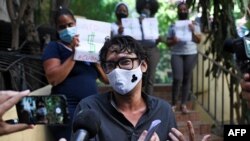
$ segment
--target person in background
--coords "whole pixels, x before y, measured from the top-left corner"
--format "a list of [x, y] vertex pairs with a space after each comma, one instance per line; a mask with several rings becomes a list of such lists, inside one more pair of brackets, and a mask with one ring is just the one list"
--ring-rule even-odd
[[49, 121], [47, 117], [48, 112], [46, 106], [45, 108], [45, 104], [43, 100], [41, 99], [39, 99], [36, 106], [37, 107], [36, 114], [36, 118], [38, 123], [40, 123], [47, 124]]
[[[76, 107], [80, 100], [91, 95], [99, 94], [98, 93], [97, 85], [96, 81], [98, 78], [104, 82], [108, 84], [105, 74], [102, 70], [99, 64], [95, 63], [80, 61], [76, 61], [73, 59], [75, 51], [75, 49], [79, 44], [79, 40], [77, 32], [76, 24], [76, 20], [72, 12], [68, 9], [61, 7], [55, 12], [55, 21], [56, 29], [58, 33], [59, 39], [58, 41], [51, 41], [45, 48], [42, 57], [43, 65], [48, 82], [53, 86], [51, 92], [52, 95], [56, 95], [61, 94], [65, 95], [67, 100], [70, 117], [71, 118], [70, 123], [72, 120], [74, 111]], [[54, 126], [50, 128], [53, 136], [55, 137], [55, 140], [59, 140], [61, 138], [65, 138], [66, 140], [70, 140], [71, 129], [71, 125], [66, 126]]]
[[21, 91], [22, 92], [17, 91], [13, 91], [9, 90], [3, 91], [4, 90], [0, 91], [0, 136], [5, 135], [16, 132], [34, 128], [34, 125], [22, 124], [10, 124], [7, 122], [3, 120], [3, 115], [10, 109], [19, 101], [25, 96], [27, 96], [30, 92], [29, 90]]
[[118, 2], [115, 7], [115, 13], [117, 21], [112, 23], [111, 26], [111, 37], [118, 35], [123, 35], [124, 28], [123, 30], [123, 28], [121, 19], [123, 18], [127, 18], [129, 14], [128, 7], [128, 5], [126, 3], [122, 2]]
[[[142, 45], [146, 52], [148, 59], [148, 68], [146, 74], [145, 84], [144, 89], [145, 93], [152, 95], [154, 92], [155, 75], [157, 66], [160, 59], [160, 53], [158, 48], [157, 47], [158, 42], [160, 41], [159, 39], [153, 40], [148, 40], [144, 39], [143, 30], [142, 32], [142, 40], [139, 41]], [[151, 18], [155, 15], [159, 8], [159, 4], [157, 0], [137, 0], [136, 3], [136, 9], [137, 11], [140, 15], [139, 19], [141, 27], [142, 30], [142, 20], [145, 18]]]
[[[201, 39], [201, 34], [199, 25], [193, 22], [190, 22], [187, 26], [188, 30], [187, 31], [190, 35], [190, 39], [189, 40], [185, 40], [181, 38], [178, 36], [175, 24], [171, 26], [170, 27], [167, 34], [167, 42], [166, 40], [167, 45], [171, 48], [171, 65], [173, 74], [172, 93], [172, 108], [174, 112], [176, 109], [177, 100], [179, 96], [179, 93], [181, 93], [181, 111], [185, 114], [190, 112], [187, 108], [186, 103], [188, 99], [191, 90], [191, 86], [192, 72], [197, 62], [197, 44], [200, 43]], [[188, 9], [187, 5], [183, 2], [180, 2], [177, 7], [178, 21], [188, 21]]]

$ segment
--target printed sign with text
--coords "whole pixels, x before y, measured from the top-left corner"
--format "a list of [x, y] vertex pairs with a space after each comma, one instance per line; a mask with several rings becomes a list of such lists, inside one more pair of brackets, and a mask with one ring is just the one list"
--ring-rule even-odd
[[99, 52], [105, 41], [106, 36], [107, 37], [110, 37], [111, 28], [111, 24], [110, 23], [92, 20], [85, 19], [81, 18], [77, 18], [77, 30], [79, 34], [80, 44], [80, 46], [76, 48], [74, 58], [75, 60], [93, 62], [98, 62], [99, 60]]

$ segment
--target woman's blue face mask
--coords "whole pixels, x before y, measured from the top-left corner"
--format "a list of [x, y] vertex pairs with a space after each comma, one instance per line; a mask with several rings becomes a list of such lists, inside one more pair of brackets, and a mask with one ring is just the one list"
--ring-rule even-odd
[[73, 39], [76, 34], [77, 36], [77, 30], [76, 26], [72, 26], [74, 27], [69, 27], [62, 30], [58, 31], [60, 39], [65, 42], [67, 43], [71, 43], [71, 42]]

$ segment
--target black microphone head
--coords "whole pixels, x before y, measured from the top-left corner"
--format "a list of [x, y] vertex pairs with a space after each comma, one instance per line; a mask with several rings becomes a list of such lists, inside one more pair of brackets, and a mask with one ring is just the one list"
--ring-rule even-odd
[[90, 139], [91, 138], [95, 136], [100, 128], [101, 122], [99, 117], [95, 111], [90, 109], [88, 110], [81, 110], [76, 116], [73, 122], [73, 132], [75, 133], [78, 129], [82, 129], [86, 130], [89, 134]]

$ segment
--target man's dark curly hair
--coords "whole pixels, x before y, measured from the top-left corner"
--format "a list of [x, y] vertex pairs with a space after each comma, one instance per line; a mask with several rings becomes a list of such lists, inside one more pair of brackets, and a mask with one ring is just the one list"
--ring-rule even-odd
[[114, 50], [117, 51], [119, 53], [125, 52], [127, 51], [129, 53], [134, 53], [136, 54], [138, 59], [141, 60], [145, 60], [147, 61], [146, 53], [142, 46], [135, 39], [130, 36], [124, 35], [126, 36], [117, 35], [110, 39], [106, 39], [105, 43], [104, 44], [99, 53], [99, 55], [101, 66], [106, 60], [107, 54], [110, 48], [114, 47], [114, 45], [118, 45], [119, 46], [119, 50]]
[[157, 0], [136, 0], [136, 9], [139, 14], [141, 14], [142, 10], [146, 7], [147, 7], [149, 8], [151, 13], [150, 17], [153, 17], [158, 10], [159, 8], [159, 4]]

